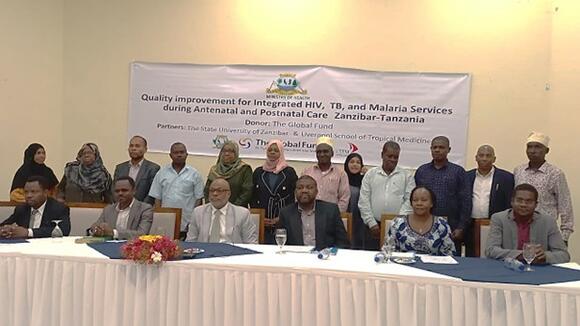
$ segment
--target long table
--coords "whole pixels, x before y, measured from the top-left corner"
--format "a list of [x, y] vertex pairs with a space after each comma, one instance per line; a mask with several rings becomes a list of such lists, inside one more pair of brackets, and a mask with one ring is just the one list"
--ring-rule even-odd
[[376, 264], [373, 260], [374, 252], [342, 250], [328, 260], [318, 260], [314, 254], [302, 253], [277, 254], [274, 246], [244, 245], [262, 254], [168, 262], [160, 266], [145, 266], [122, 260], [111, 260], [84, 244], [75, 244], [72, 236], [58, 242], [52, 239], [36, 239], [24, 244], [0, 244], [0, 325], [133, 325], [137, 326], [182, 325], [315, 325], [319, 326], [352, 325], [472, 325], [476, 326], [499, 325], [578, 325], [580, 320], [580, 282], [539, 286], [470, 282], [398, 264]]

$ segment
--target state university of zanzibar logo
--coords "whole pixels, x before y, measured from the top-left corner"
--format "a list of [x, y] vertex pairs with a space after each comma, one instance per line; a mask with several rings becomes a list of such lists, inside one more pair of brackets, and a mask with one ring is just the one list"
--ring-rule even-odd
[[299, 82], [296, 78], [296, 74], [290, 73], [281, 73], [278, 78], [271, 83], [270, 87], [266, 89], [266, 93], [270, 94], [287, 95], [296, 95], [298, 94], [303, 95], [307, 95], [307, 90], [302, 89]]
[[225, 143], [229, 140], [227, 136], [225, 135], [217, 135], [212, 141], [214, 145], [214, 148], [221, 149]]

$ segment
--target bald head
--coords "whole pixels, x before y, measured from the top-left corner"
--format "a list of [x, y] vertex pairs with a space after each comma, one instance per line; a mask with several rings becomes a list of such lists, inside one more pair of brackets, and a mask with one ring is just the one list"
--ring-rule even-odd
[[227, 180], [221, 178], [217, 178], [210, 183], [209, 190], [209, 201], [216, 209], [220, 209], [226, 205], [229, 200], [231, 194], [230, 189], [230, 185]]
[[479, 147], [475, 157], [475, 159], [478, 165], [478, 171], [485, 175], [491, 170], [496, 160], [494, 148], [489, 145], [483, 145]]

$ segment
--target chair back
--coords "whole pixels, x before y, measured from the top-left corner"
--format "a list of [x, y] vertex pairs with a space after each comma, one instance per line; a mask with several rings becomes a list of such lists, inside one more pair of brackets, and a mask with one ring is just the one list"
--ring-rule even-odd
[[20, 204], [15, 202], [9, 201], [0, 201], [0, 222], [1, 222], [5, 220], [13, 214], [15, 207]]
[[476, 257], [485, 257], [485, 250], [487, 239], [490, 229], [490, 218], [480, 218], [478, 219], [474, 219], [474, 247]]
[[70, 209], [70, 214], [71, 230], [69, 236], [87, 236], [87, 229], [89, 229], [93, 223], [97, 221], [103, 210], [103, 208], [108, 204], [100, 203], [81, 203], [71, 202], [66, 204]]
[[380, 235], [379, 248], [383, 248], [382, 247], [384, 243], [387, 232], [387, 231], [391, 224], [393, 219], [398, 215], [396, 214], [382, 214], [381, 217]]
[[251, 208], [250, 211], [250, 216], [255, 225], [258, 232], [258, 243], [260, 244], [264, 244], [265, 239], [264, 238], [264, 231], [265, 227], [264, 223], [265, 215], [265, 209], [261, 208]]
[[352, 243], [352, 214], [348, 212], [342, 212], [341, 214], [341, 218], [345, 228], [347, 234], [347, 238], [350, 243]]

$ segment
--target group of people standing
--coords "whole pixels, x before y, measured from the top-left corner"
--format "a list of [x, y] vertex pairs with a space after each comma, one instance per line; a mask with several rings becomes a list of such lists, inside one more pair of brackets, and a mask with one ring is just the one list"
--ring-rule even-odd
[[[443, 136], [434, 137], [430, 146], [432, 161], [422, 165], [414, 173], [397, 165], [402, 148], [395, 142], [386, 142], [381, 150], [382, 165], [368, 169], [364, 164], [361, 154], [353, 153], [346, 158], [343, 169], [331, 164], [334, 154], [332, 138], [320, 137], [316, 144], [316, 164], [303, 170], [301, 179], [285, 159], [283, 141], [273, 140], [266, 145], [266, 161], [254, 170], [241, 160], [238, 144], [229, 140], [221, 147], [216, 164], [211, 168], [204, 186], [202, 175], [193, 167], [187, 164], [187, 149], [183, 143], [172, 143], [170, 150], [171, 163], [162, 167], [144, 158], [147, 148], [147, 140], [139, 135], [131, 138], [128, 149], [130, 160], [116, 165], [113, 178], [104, 166], [98, 147], [93, 143], [84, 144], [78, 153], [75, 161], [66, 164], [64, 175], [59, 182], [51, 169], [44, 164], [46, 153], [41, 144], [31, 144], [25, 151], [24, 162], [15, 175], [11, 190], [11, 201], [23, 201], [23, 187], [29, 176], [41, 176], [48, 180], [48, 191], [61, 202], [113, 202], [113, 180], [129, 176], [134, 182], [134, 198], [138, 201], [164, 207], [182, 208], [182, 237], [198, 239], [199, 234], [192, 235], [191, 230], [199, 229], [194, 211], [205, 200], [206, 205], [220, 202], [227, 196], [226, 202], [210, 207], [212, 215], [221, 210], [225, 217], [228, 213], [227, 204], [245, 208], [262, 208], [266, 211], [265, 232], [265, 243], [274, 243], [274, 230], [279, 227], [288, 227], [289, 219], [282, 211], [290, 206], [296, 206], [295, 219], [299, 219], [302, 232], [296, 235], [296, 244], [314, 244], [323, 238], [308, 218], [319, 210], [335, 211], [326, 207], [327, 202], [337, 206], [337, 212], [349, 212], [353, 214], [352, 249], [379, 250], [381, 215], [386, 214], [397, 214], [388, 231], [386, 244], [395, 246], [399, 250], [411, 250], [434, 254], [458, 254], [463, 243], [468, 256], [474, 253], [472, 219], [490, 217], [494, 214], [512, 208], [514, 186], [528, 183], [538, 190], [538, 210], [554, 219], [561, 218], [561, 235], [566, 242], [574, 228], [570, 194], [563, 171], [545, 161], [545, 157], [549, 150], [549, 137], [539, 133], [532, 133], [526, 143], [529, 162], [516, 168], [513, 174], [495, 166], [495, 155], [493, 147], [486, 145], [479, 147], [475, 159], [479, 167], [466, 172], [463, 167], [448, 161], [447, 156], [451, 149], [449, 139]], [[214, 219], [209, 229], [227, 228], [225, 221], [213, 228]], [[332, 228], [340, 229], [333, 216]], [[343, 228], [337, 238], [343, 244]]]

